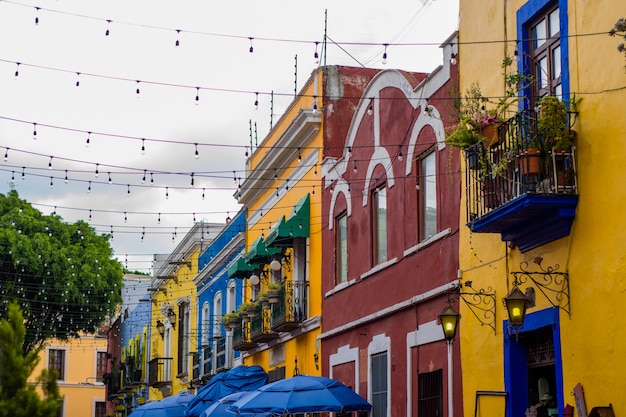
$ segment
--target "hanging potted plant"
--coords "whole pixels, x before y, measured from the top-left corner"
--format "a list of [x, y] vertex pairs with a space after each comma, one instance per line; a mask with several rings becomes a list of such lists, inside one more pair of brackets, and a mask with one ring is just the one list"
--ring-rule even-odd
[[282, 285], [277, 283], [269, 283], [267, 286], [268, 301], [270, 304], [274, 304], [278, 303], [279, 299], [280, 292], [282, 288]]
[[261, 305], [262, 309], [269, 309], [270, 307], [269, 298], [268, 300], [268, 295], [267, 291], [262, 291], [264, 292], [259, 293], [257, 301]]
[[240, 314], [237, 312], [230, 312], [232, 313], [228, 313], [222, 317], [222, 321], [227, 329], [229, 330], [233, 330], [240, 322], [240, 318], [241, 320]]

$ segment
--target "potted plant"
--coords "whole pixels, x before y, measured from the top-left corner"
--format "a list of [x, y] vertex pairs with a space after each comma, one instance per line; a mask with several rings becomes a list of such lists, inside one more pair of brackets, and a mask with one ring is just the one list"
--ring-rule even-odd
[[240, 314], [237, 312], [231, 312], [226, 314], [222, 317], [222, 321], [227, 329], [231, 330], [235, 328], [239, 323], [240, 319]]
[[263, 310], [264, 309], [268, 309], [270, 306], [268, 295], [267, 291], [264, 291], [258, 294], [257, 302], [261, 304]]
[[568, 116], [570, 111], [575, 112], [578, 101], [574, 96], [571, 100], [565, 102], [560, 100], [555, 96], [545, 96], [540, 99], [537, 106], [538, 117], [537, 126], [538, 133], [543, 139], [543, 141], [548, 150], [563, 151], [568, 150], [573, 144], [573, 140], [575, 136], [575, 132], [570, 129]]
[[267, 286], [268, 301], [270, 304], [274, 304], [278, 303], [279, 299], [279, 295], [282, 288], [282, 285], [277, 283], [269, 283]]

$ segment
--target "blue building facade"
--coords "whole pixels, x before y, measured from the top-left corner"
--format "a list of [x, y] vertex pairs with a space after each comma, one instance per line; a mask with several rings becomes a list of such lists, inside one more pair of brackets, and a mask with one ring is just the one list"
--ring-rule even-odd
[[245, 249], [246, 211], [240, 211], [233, 219], [228, 221], [222, 232], [201, 252], [198, 261], [198, 274], [194, 281], [197, 287], [198, 306], [197, 351], [194, 356], [193, 371], [193, 386], [198, 387], [204, 385], [212, 376], [236, 366], [241, 362], [240, 353], [232, 350], [232, 338], [231, 331], [227, 332], [221, 318], [228, 312], [237, 311], [239, 306], [242, 302], [244, 280], [229, 278], [228, 273], [229, 267], [244, 254]]

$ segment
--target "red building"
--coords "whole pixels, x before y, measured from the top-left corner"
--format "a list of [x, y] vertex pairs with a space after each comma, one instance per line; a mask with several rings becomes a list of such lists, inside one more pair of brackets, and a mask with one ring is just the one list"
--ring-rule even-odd
[[457, 280], [459, 241], [460, 168], [458, 149], [444, 146], [445, 128], [452, 123], [454, 89], [458, 86], [456, 66], [450, 64], [456, 41], [452, 38], [443, 45], [444, 64], [430, 74], [386, 70], [378, 73], [365, 87], [346, 133], [334, 134], [329, 118], [325, 118], [325, 158], [323, 164], [323, 207], [322, 332], [321, 337], [322, 373], [347, 384], [373, 404], [372, 417], [452, 415], [453, 407], [458, 416], [462, 412], [460, 366], [458, 344], [452, 344], [451, 358], [437, 317], [454, 291]]

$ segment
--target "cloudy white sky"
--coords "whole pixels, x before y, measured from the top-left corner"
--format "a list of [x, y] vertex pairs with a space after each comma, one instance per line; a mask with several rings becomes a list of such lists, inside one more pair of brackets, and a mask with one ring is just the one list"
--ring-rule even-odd
[[[299, 90], [315, 68], [315, 45], [324, 64], [322, 47], [327, 19], [326, 63], [431, 72], [442, 61], [439, 45], [457, 28], [458, 0], [318, 1], [242, 1], [86, 0], [0, 0], [0, 152], [7, 157], [0, 160], [0, 192], [7, 193], [11, 187], [46, 215], [55, 211], [70, 223], [83, 218], [100, 233], [113, 233], [111, 244], [117, 257], [131, 270], [150, 272], [152, 254], [170, 254], [195, 221], [222, 222], [241, 208], [233, 196], [238, 186], [233, 177], [244, 177], [245, 147], [250, 145], [250, 123], [260, 143], [269, 130], [271, 112], [276, 121], [292, 99], [295, 87]], [[387, 64], [380, 60], [387, 44]], [[257, 91], [259, 106], [254, 107]]]

